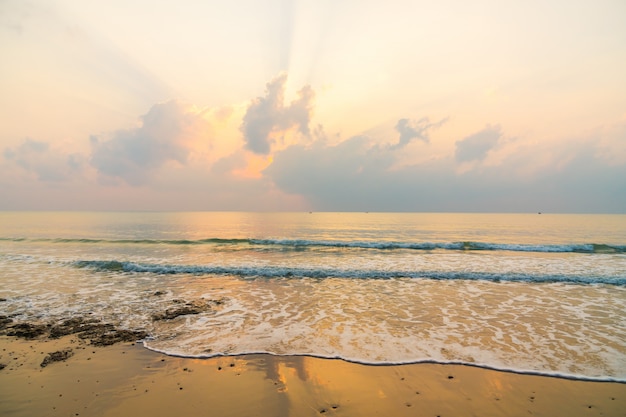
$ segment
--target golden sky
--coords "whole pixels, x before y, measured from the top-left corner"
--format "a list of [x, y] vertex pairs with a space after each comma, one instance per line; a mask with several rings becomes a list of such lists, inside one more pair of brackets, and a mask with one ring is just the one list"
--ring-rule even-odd
[[626, 3], [622, 1], [387, 1], [177, 1], [169, 0], [51, 1], [0, 0], [0, 209], [219, 210], [490, 211], [626, 212]]

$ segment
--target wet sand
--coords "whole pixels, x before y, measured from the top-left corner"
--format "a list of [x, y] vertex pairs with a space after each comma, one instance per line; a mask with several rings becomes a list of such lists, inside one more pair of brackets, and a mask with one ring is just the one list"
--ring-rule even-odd
[[[103, 347], [94, 347], [73, 335], [55, 339], [25, 340], [7, 336], [0, 336], [0, 400], [0, 416], [118, 416], [129, 415], [166, 416], [320, 416], [500, 416], [505, 415], [562, 416], [626, 416], [626, 384], [576, 381], [487, 370], [468, 366], [425, 364], [389, 366], [368, 366], [341, 361], [300, 356], [279, 357], [268, 355], [254, 355], [196, 360], [171, 357], [146, 350], [141, 344], [125, 342]], [[40, 366], [50, 352], [70, 352], [50, 359], [45, 367]]]

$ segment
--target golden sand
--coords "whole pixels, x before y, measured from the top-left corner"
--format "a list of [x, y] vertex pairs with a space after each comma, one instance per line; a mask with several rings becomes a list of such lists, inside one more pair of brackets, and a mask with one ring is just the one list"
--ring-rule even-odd
[[[580, 381], [495, 371], [466, 366], [426, 364], [383, 366], [367, 366], [343, 361], [299, 356], [278, 357], [269, 355], [254, 355], [205, 359], [188, 359], [171, 357], [149, 351], [138, 344], [125, 343], [107, 347], [92, 347], [71, 336], [56, 340], [23, 340], [0, 335], [0, 364], [6, 365], [0, 372], [0, 416], [254, 416], [502, 416], [626, 416], [626, 384]], [[40, 366], [47, 353], [71, 348], [73, 355], [67, 359]]]

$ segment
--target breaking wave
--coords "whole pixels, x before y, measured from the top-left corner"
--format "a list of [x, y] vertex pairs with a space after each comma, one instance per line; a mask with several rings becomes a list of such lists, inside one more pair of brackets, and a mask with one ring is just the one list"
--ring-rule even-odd
[[160, 275], [190, 274], [195, 275], [227, 275], [238, 276], [245, 279], [268, 278], [312, 278], [316, 279], [333, 278], [360, 279], [388, 279], [401, 278], [447, 280], [477, 280], [497, 282], [504, 281], [538, 283], [597, 284], [603, 284], [617, 286], [626, 286], [626, 276], [579, 275], [567, 274], [541, 274], [508, 272], [504, 273], [465, 271], [440, 271], [418, 270], [410, 271], [396, 270], [346, 269], [332, 268], [306, 268], [271, 266], [223, 266], [201, 265], [167, 265], [129, 262], [113, 260], [87, 260], [74, 262], [74, 266], [99, 271], [108, 271], [130, 273], [148, 273]]
[[184, 239], [167, 240], [161, 239], [139, 239], [117, 240], [70, 238], [38, 239], [16, 238], [0, 238], [0, 240], [19, 242], [29, 241], [53, 243], [116, 244], [171, 245], [218, 245], [241, 246], [254, 249], [255, 248], [301, 249], [321, 247], [385, 250], [407, 250], [430, 251], [439, 250], [462, 251], [504, 251], [550, 253], [584, 253], [595, 254], [626, 253], [626, 245], [594, 243], [564, 244], [526, 244], [477, 242], [473, 241], [451, 242], [409, 242], [387, 241], [353, 241], [331, 240], [283, 239], [247, 239], [211, 238], [194, 240]]

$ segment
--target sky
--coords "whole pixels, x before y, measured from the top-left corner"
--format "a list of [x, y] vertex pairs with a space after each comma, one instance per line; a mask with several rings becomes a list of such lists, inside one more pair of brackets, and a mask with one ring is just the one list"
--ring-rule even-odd
[[479, 0], [473, 1], [371, 0], [197, 0], [0, 0], [0, 210], [158, 210], [492, 212], [626, 213], [626, 3], [622, 0]]

